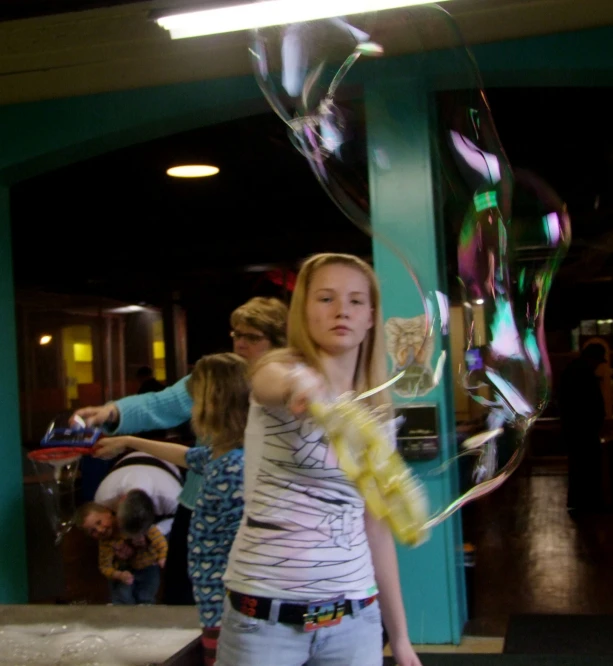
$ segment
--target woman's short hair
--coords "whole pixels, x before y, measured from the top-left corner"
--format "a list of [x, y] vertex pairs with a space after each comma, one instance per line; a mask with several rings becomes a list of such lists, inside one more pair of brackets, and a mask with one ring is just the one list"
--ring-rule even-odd
[[230, 323], [233, 329], [240, 325], [250, 326], [262, 332], [270, 341], [273, 347], [278, 348], [286, 345], [288, 308], [283, 302], [276, 298], [260, 297], [254, 297], [233, 311], [230, 318]]

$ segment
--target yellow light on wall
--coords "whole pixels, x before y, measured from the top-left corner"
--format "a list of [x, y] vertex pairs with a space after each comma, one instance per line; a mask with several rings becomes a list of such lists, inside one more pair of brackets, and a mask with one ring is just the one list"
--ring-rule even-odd
[[153, 356], [155, 360], [165, 359], [165, 343], [162, 341], [153, 341]]
[[50, 335], [44, 335], [40, 337], [39, 342], [40, 345], [46, 345], [50, 343], [52, 339], [52, 336]]
[[75, 362], [82, 362], [91, 363], [93, 359], [93, 349], [91, 343], [73, 343], [73, 350], [74, 358]]
[[183, 165], [170, 168], [166, 171], [167, 175], [174, 177], [185, 178], [199, 178], [212, 176], [219, 173], [219, 168], [209, 165], [193, 164], [195, 165]]

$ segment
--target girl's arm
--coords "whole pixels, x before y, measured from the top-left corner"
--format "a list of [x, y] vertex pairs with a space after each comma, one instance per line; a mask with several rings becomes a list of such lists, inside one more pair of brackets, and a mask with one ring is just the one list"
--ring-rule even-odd
[[386, 524], [373, 518], [367, 511], [365, 517], [366, 532], [371, 552], [377, 585], [379, 589], [379, 598], [383, 621], [389, 637], [391, 647], [397, 662], [398, 666], [421, 666], [420, 661], [411, 644], [408, 633], [407, 624], [400, 584], [397, 557], [395, 543], [391, 532]]
[[285, 403], [291, 390], [292, 376], [292, 366], [288, 364], [276, 362], [271, 362], [262, 366], [253, 374], [252, 381], [252, 390], [254, 399], [260, 404], [264, 406], [272, 407], [281, 405]]
[[302, 364], [295, 364], [275, 362], [271, 362], [261, 366], [252, 376], [252, 392], [254, 400], [262, 406], [271, 407], [286, 405], [295, 416], [303, 415], [312, 400], [322, 397], [325, 393], [325, 382], [323, 377], [311, 368]]
[[127, 448], [131, 448], [156, 457], [181, 467], [187, 467], [186, 458], [186, 453], [190, 447], [172, 443], [155, 441], [127, 435], [129, 436], [110, 437], [101, 439], [94, 449], [94, 456], [100, 458], [112, 458], [120, 454]]

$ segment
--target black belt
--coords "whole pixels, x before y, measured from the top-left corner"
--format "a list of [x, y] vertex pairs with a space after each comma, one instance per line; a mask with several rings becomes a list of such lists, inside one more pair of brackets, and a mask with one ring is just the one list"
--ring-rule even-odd
[[[273, 600], [269, 598], [265, 598], [246, 595], [236, 592], [228, 591], [228, 597], [234, 609], [241, 613], [257, 619], [269, 619], [271, 605]], [[282, 602], [280, 606], [277, 622], [282, 623], [303, 625], [305, 622], [305, 618], [313, 604], [286, 602]], [[365, 608], [371, 604], [377, 599], [378, 595], [374, 595], [365, 599], [358, 600], [359, 608], [361, 609]], [[349, 615], [353, 612], [352, 600], [344, 600], [344, 614]]]

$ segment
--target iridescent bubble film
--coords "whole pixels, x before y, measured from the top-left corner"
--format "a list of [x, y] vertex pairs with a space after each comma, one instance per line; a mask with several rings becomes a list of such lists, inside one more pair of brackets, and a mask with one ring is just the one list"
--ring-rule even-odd
[[[448, 334], [450, 306], [461, 306], [463, 313], [464, 358], [455, 389], [463, 391], [483, 409], [482, 429], [464, 441], [452, 456], [426, 475], [433, 476], [459, 464], [454, 473], [462, 480], [457, 495], [445, 506], [434, 507], [427, 527], [435, 526], [467, 502], [497, 488], [520, 463], [528, 430], [548, 402], [550, 373], [544, 331], [545, 306], [552, 279], [570, 243], [570, 221], [565, 207], [554, 192], [535, 175], [512, 168], [498, 136], [475, 60], [450, 15], [440, 6], [426, 5], [389, 12], [261, 29], [254, 33], [250, 50], [258, 83], [271, 106], [287, 126], [291, 141], [307, 160], [318, 181], [345, 215], [393, 254], [406, 270], [406, 282], [395, 287], [417, 296], [422, 309], [409, 320], [392, 316], [385, 325], [388, 342], [403, 339], [402, 352], [394, 354], [390, 384], [399, 397], [410, 400], [427, 394], [441, 381], [446, 355], [437, 340]], [[435, 182], [442, 184], [433, 194], [435, 208], [450, 212], [457, 240], [457, 277], [462, 297], [455, 302], [427, 281], [419, 246], [402, 248], [372, 227], [369, 181], [385, 178], [397, 188], [408, 186], [394, 177], [402, 171], [398, 155], [385, 148], [397, 137], [404, 136], [401, 117], [390, 107], [389, 96], [378, 93], [377, 72], [402, 53], [402, 70], [397, 78], [398, 95], [428, 88], [439, 91], [429, 132]], [[387, 132], [387, 141], [367, 135], [363, 99], [368, 97], [368, 119]]]

